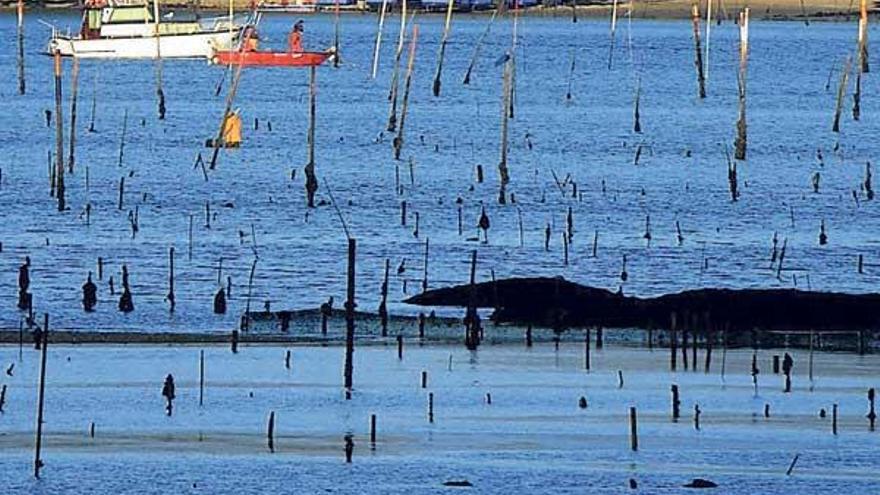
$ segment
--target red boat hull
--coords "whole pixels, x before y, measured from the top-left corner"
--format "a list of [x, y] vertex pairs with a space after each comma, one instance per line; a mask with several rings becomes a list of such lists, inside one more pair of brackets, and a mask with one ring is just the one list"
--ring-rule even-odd
[[310, 67], [320, 65], [332, 56], [332, 52], [282, 52], [260, 51], [249, 52], [231, 51], [216, 51], [212, 60], [214, 64], [223, 65], [260, 66], [267, 67]]

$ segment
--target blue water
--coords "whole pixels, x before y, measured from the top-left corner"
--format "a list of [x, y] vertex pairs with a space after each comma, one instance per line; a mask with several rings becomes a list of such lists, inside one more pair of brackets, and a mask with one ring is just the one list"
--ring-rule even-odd
[[[558, 274], [574, 281], [617, 290], [623, 254], [627, 256], [626, 294], [653, 295], [697, 287], [792, 287], [859, 292], [876, 290], [880, 215], [861, 189], [866, 161], [877, 157], [876, 76], [870, 72], [862, 80], [862, 120], [852, 121], [847, 96], [840, 135], [830, 132], [840, 64], [855, 51], [856, 23], [803, 23], [752, 22], [748, 83], [749, 160], [739, 164], [740, 202], [729, 201], [724, 147], [732, 145], [736, 115], [737, 27], [729, 23], [712, 27], [707, 100], [697, 100], [690, 22], [622, 20], [618, 26], [613, 69], [608, 71], [608, 21], [529, 17], [519, 20], [515, 117], [510, 123], [510, 190], [518, 204], [497, 205], [501, 69], [495, 62], [511, 42], [512, 21], [500, 18], [493, 27], [468, 87], [460, 82], [488, 16], [456, 17], [446, 53], [441, 97], [431, 96], [442, 17], [418, 15], [420, 31], [402, 161], [393, 160], [390, 134], [380, 138], [389, 113], [387, 98], [399, 18], [388, 18], [377, 81], [369, 78], [376, 17], [352, 15], [341, 18], [341, 67], [318, 69], [317, 138], [318, 199], [328, 201], [331, 189], [350, 231], [358, 240], [358, 308], [376, 310], [385, 258], [392, 260], [391, 313], [413, 312], [397, 301], [420, 289], [425, 241], [430, 238], [428, 287], [466, 282], [471, 250], [479, 250], [478, 278]], [[306, 162], [307, 70], [246, 69], [236, 101], [246, 123], [243, 148], [222, 153], [208, 183], [193, 163], [205, 140], [216, 132], [225, 95], [213, 96], [224, 71], [200, 61], [166, 61], [163, 76], [168, 109], [166, 121], [156, 120], [155, 73], [151, 62], [82, 61], [75, 173], [66, 179], [70, 210], [59, 214], [49, 193], [46, 152], [54, 150], [54, 126], [45, 126], [44, 110], [53, 108], [51, 60], [39, 54], [50, 32], [38, 18], [65, 28], [79, 25], [76, 15], [39, 11], [26, 17], [27, 96], [16, 95], [14, 16], [0, 16], [2, 82], [0, 224], [0, 328], [18, 328], [17, 268], [28, 254], [34, 262], [31, 276], [36, 312], [51, 312], [55, 328], [160, 331], [230, 330], [244, 309], [248, 275], [254, 256], [249, 232], [254, 224], [258, 256], [251, 303], [259, 309], [269, 299], [273, 308], [314, 308], [329, 296], [344, 297], [346, 240], [337, 212], [327, 205], [309, 211], [305, 205], [302, 167]], [[100, 256], [106, 261], [96, 313], [82, 312], [80, 287]], [[333, 44], [333, 16], [307, 17], [305, 45], [318, 49]], [[120, 314], [106, 281], [111, 274], [119, 290], [121, 264], [129, 265], [135, 312]], [[229, 312], [223, 317], [211, 313], [219, 258], [234, 284]], [[282, 48], [294, 17], [266, 15], [260, 28], [264, 46]], [[781, 280], [769, 266], [773, 232], [788, 242]], [[170, 315], [167, 302], [167, 250], [176, 247], [175, 312]], [[562, 236], [568, 207], [573, 209], [575, 232], [568, 266], [563, 263]], [[488, 246], [473, 241], [482, 203], [491, 219]], [[552, 173], [575, 180], [581, 199], [561, 194]], [[633, 101], [637, 80], [641, 83], [641, 134], [633, 134]], [[123, 166], [117, 166], [123, 113], [129, 112]], [[137, 206], [141, 228], [133, 240], [127, 215]], [[571, 103], [565, 100], [572, 52], [576, 58]], [[68, 120], [70, 62], [65, 62], [64, 119]], [[93, 95], [97, 94], [96, 133], [87, 133]], [[116, 210], [118, 181], [126, 176], [124, 210]], [[187, 257], [189, 217], [194, 217], [193, 259]], [[819, 224], [824, 218], [830, 242], [818, 246]], [[400, 201], [409, 204], [407, 228], [400, 225]], [[821, 173], [821, 193], [812, 194], [811, 175]], [[463, 201], [464, 234], [457, 227], [459, 196]], [[475, 165], [483, 165], [486, 182], [475, 184]], [[856, 274], [857, 255], [865, 255], [865, 275]], [[550, 251], [544, 251], [544, 228], [552, 227]], [[525, 246], [520, 247], [518, 215], [522, 214]], [[598, 231], [598, 257], [591, 258], [594, 231]], [[419, 238], [413, 237], [414, 212], [419, 212]], [[205, 227], [205, 202], [216, 217]], [[653, 241], [642, 238], [649, 215]], [[684, 233], [684, 244], [676, 243], [676, 220]], [[394, 194], [397, 168], [404, 193]], [[80, 214], [91, 203], [91, 226]], [[632, 162], [639, 145], [643, 148], [638, 166]], [[395, 268], [405, 259], [406, 271], [398, 276]], [[822, 149], [824, 167], [815, 156]]]

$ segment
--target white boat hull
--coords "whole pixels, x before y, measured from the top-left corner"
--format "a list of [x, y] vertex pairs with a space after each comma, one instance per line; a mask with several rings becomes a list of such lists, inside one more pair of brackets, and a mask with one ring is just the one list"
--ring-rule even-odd
[[49, 52], [60, 51], [61, 56], [81, 58], [110, 59], [156, 59], [159, 52], [162, 58], [210, 58], [215, 49], [229, 49], [238, 39], [239, 27], [232, 32], [226, 30], [211, 32], [160, 36], [158, 50], [156, 37], [150, 36], [90, 39], [85, 40], [74, 38], [56, 37], [50, 40]]

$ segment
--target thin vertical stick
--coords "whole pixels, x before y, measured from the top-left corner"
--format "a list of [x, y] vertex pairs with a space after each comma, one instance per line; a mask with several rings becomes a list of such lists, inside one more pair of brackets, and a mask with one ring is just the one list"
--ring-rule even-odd
[[341, 23], [340, 14], [340, 0], [335, 0], [335, 6], [334, 35], [334, 48], [333, 67], [338, 68], [340, 64], [340, 21]]
[[173, 314], [175, 307], [174, 282], [174, 247], [169, 247], [169, 291], [166, 298], [170, 305], [169, 311]]
[[422, 286], [422, 291], [425, 292], [427, 291], [428, 283], [428, 271], [429, 249], [429, 238], [426, 237], [425, 243], [424, 260], [423, 266], [424, 266]]
[[190, 214], [189, 217], [188, 241], [188, 261], [192, 261], [193, 245], [193, 224], [194, 218], [192, 214]]
[[71, 82], [71, 109], [70, 132], [69, 146], [68, 165], [68, 173], [74, 173], [75, 157], [76, 122], [77, 112], [78, 86], [79, 62], [79, 58], [74, 57], [72, 65]]
[[60, 51], [56, 50], [54, 54], [55, 101], [56, 144], [56, 196], [58, 203], [58, 211], [64, 211], [66, 207], [65, 200], [63, 143], [62, 97], [62, 83], [61, 79], [62, 69]]
[[371, 73], [371, 78], [375, 79], [377, 75], [381, 43], [384, 25], [387, 6], [387, 0], [382, 1], [375, 45], [374, 48], [373, 61]]
[[454, 4], [454, 0], [448, 0], [445, 24], [439, 50], [437, 67], [433, 84], [433, 94], [436, 98], [440, 95], [442, 70], [447, 42], [450, 29], [453, 9]]
[[354, 318], [355, 296], [355, 270], [356, 240], [349, 237], [348, 242], [347, 294], [347, 299], [345, 304], [346, 314], [346, 345], [344, 369], [344, 386], [346, 393], [346, 399], [350, 399], [353, 382], [353, 363], [354, 341]]
[[868, 39], [868, 23], [867, 0], [860, 0], [860, 16], [858, 26], [858, 50], [859, 68], [860, 72], [866, 73], [870, 72], [868, 58]]
[[412, 75], [414, 68], [414, 64], [415, 52], [418, 35], [418, 25], [413, 25], [412, 38], [410, 44], [409, 54], [407, 66], [407, 70], [405, 78], [404, 91], [401, 110], [400, 123], [398, 130], [398, 134], [394, 140], [394, 158], [399, 160], [404, 141], [404, 126], [407, 112], [411, 83]]
[[275, 415], [275, 411], [270, 411], [267, 428], [267, 437], [268, 447], [270, 452], [274, 453], [274, 437]]
[[631, 450], [634, 451], [638, 451], [638, 443], [637, 420], [637, 411], [635, 407], [630, 407], [629, 414]]
[[165, 99], [162, 87], [162, 59], [160, 47], [160, 17], [159, 6], [160, 0], [153, 0], [154, 33], [156, 44], [156, 85], [158, 101], [158, 114], [159, 120], [164, 120], [165, 116]]
[[96, 107], [97, 105], [98, 79], [98, 73], [96, 70], [94, 78], [93, 92], [92, 99], [90, 117], [90, 122], [88, 132], [95, 132]]
[[407, 0], [402, 0], [401, 21], [397, 48], [392, 73], [391, 86], [388, 99], [391, 103], [389, 119], [387, 126], [387, 131], [392, 132], [396, 130], [397, 120], [397, 108], [398, 92], [400, 73], [400, 64], [402, 55], [404, 48], [404, 44], [406, 29], [406, 20]]
[[507, 166], [508, 144], [508, 124], [509, 118], [508, 114], [511, 100], [512, 64], [513, 55], [511, 53], [508, 59], [505, 63], [503, 72], [502, 87], [501, 131], [500, 142], [500, 159], [498, 167], [499, 171], [499, 204], [506, 204], [506, 187], [509, 182], [509, 171]]
[[710, 44], [712, 7], [713, 0], [707, 0], [706, 28], [706, 38], [705, 57], [704, 55], [705, 63], [705, 72], [704, 76], [706, 82], [709, 78]]
[[610, 40], [608, 62], [608, 70], [611, 70], [613, 65], [613, 57], [615, 42], [615, 35], [617, 20], [618, 0], [613, 0], [612, 13], [610, 31]]
[[304, 171], [306, 178], [305, 186], [307, 199], [307, 206], [313, 209], [315, 193], [318, 189], [318, 183], [315, 172], [315, 155], [314, 151], [315, 145], [316, 102], [316, 69], [313, 65], [310, 69], [309, 90], [309, 126], [307, 139], [308, 143], [308, 161], [305, 166]]
[[126, 108], [124, 111], [122, 128], [120, 138], [120, 142], [118, 156], [118, 167], [121, 167], [123, 163], [124, 152], [125, 140], [127, 128], [127, 117], [128, 113]]
[[695, 1], [692, 6], [692, 15], [693, 33], [695, 49], [695, 66], [697, 74], [698, 88], [698, 92], [699, 98], [703, 99], [706, 97], [705, 82], [700, 35], [700, 19], [699, 4]]
[[738, 77], [738, 90], [739, 114], [736, 126], [737, 132], [737, 136], [735, 140], [735, 158], [743, 161], [746, 157], [747, 139], [746, 135], [747, 131], [746, 116], [746, 83], [748, 52], [748, 40], [749, 8], [745, 8], [740, 14], [739, 22], [740, 32], [740, 59]]
[[840, 131], [840, 118], [843, 102], [846, 92], [849, 73], [851, 69], [851, 57], [848, 56], [845, 60], [840, 78], [837, 95], [837, 100], [834, 117], [832, 128], [832, 132], [839, 133]]
[[39, 479], [40, 470], [43, 465], [41, 458], [42, 435], [44, 400], [46, 372], [49, 323], [49, 315], [44, 313], [44, 322], [42, 335], [41, 358], [40, 375], [38, 393], [37, 411], [34, 472], [35, 478]]
[[19, 94], [24, 95], [26, 91], [24, 52], [24, 31], [23, 27], [24, 15], [24, 0], [18, 0], [17, 7], [17, 28], [18, 50], [18, 57], [17, 64], [18, 68]]

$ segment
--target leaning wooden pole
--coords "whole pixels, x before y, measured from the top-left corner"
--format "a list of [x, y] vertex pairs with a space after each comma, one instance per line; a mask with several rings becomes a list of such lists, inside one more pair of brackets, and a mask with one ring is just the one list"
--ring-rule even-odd
[[867, 0], [860, 0], [860, 15], [858, 27], [858, 49], [859, 69], [861, 73], [869, 73], [868, 50], [868, 21]]
[[353, 384], [353, 363], [354, 341], [354, 320], [355, 298], [355, 271], [356, 249], [356, 240], [352, 238], [348, 238], [348, 256], [347, 279], [347, 299], [345, 304], [346, 318], [346, 344], [344, 368], [344, 381], [345, 395], [346, 399], [351, 399], [351, 395]]
[[740, 14], [739, 20], [740, 34], [740, 57], [738, 77], [738, 88], [739, 114], [736, 126], [737, 132], [737, 136], [735, 140], [735, 158], [739, 160], [745, 160], [746, 156], [747, 143], [746, 104], [746, 83], [748, 52], [748, 40], [749, 8], [745, 8]]
[[404, 141], [404, 129], [408, 106], [412, 76], [414, 68], [414, 63], [415, 53], [418, 35], [418, 25], [413, 25], [412, 38], [410, 42], [410, 46], [404, 86], [404, 92], [403, 96], [398, 134], [393, 141], [394, 153], [394, 158], [399, 161]]
[[19, 95], [24, 95], [26, 91], [24, 51], [24, 30], [23, 26], [24, 16], [24, 0], [18, 0], [17, 7], [17, 29], [18, 51], [17, 67], [18, 69]]
[[45, 387], [46, 372], [49, 323], [49, 315], [44, 313], [44, 322], [42, 334], [41, 361], [38, 390], [37, 413], [35, 440], [34, 474], [35, 478], [40, 478], [40, 470], [43, 465], [41, 458], [42, 436]]
[[78, 84], [79, 66], [79, 58], [73, 57], [71, 76], [71, 107], [70, 130], [68, 162], [68, 172], [72, 174], [74, 172], [75, 160], [76, 121], [77, 115]]
[[705, 80], [700, 33], [700, 17], [699, 4], [695, 1], [692, 5], [692, 14], [693, 34], [695, 50], [695, 64], [698, 86], [698, 94], [699, 98], [703, 99], [706, 97]]
[[707, 0], [706, 29], [705, 58], [705, 65], [704, 78], [707, 82], [709, 78], [709, 70], [711, 33], [712, 15], [712, 8], [713, 0]]
[[308, 208], [313, 208], [315, 195], [318, 189], [318, 183], [315, 171], [315, 132], [316, 110], [316, 67], [310, 67], [309, 90], [309, 125], [307, 138], [308, 144], [308, 160], [305, 166], [304, 171], [306, 178], [305, 184], [307, 204]]
[[388, 0], [383, 0], [381, 6], [376, 38], [374, 49], [371, 74], [371, 78], [374, 79], [377, 77], [378, 65], [383, 31], [387, 7]]
[[62, 109], [62, 65], [60, 51], [56, 50], [54, 54], [55, 103], [56, 143], [56, 177], [55, 188], [58, 207], [58, 211], [64, 211], [66, 207], [65, 198], [64, 169], [64, 153]]
[[406, 19], [407, 1], [403, 0], [401, 9], [401, 22], [392, 74], [391, 83], [388, 99], [391, 104], [388, 122], [386, 127], [387, 131], [392, 132], [396, 131], [397, 121], [397, 111], [398, 93], [400, 74], [400, 65], [404, 47], [406, 27]]
[[615, 44], [615, 36], [617, 20], [618, 0], [613, 0], [611, 21], [610, 30], [609, 54], [607, 68], [611, 71], [613, 64], [613, 56]]
[[835, 112], [832, 127], [832, 131], [836, 133], [840, 133], [840, 119], [843, 103], [845, 98], [848, 80], [852, 62], [851, 57], [846, 57], [841, 74], [838, 88]]
[[494, 10], [489, 22], [475, 45], [474, 51], [463, 80], [463, 85], [469, 85], [470, 83], [472, 73], [477, 61], [484, 41], [489, 33], [498, 13], [498, 9]]
[[446, 46], [448, 41], [448, 37], [451, 25], [452, 15], [454, 3], [455, 0], [448, 0], [448, 4], [447, 9], [444, 29], [439, 49], [438, 61], [433, 84], [433, 95], [436, 97], [440, 96], [442, 71], [444, 60]]
[[[213, 150], [211, 159], [209, 169], [213, 170], [215, 169], [224, 132], [226, 125], [227, 118], [229, 117], [239, 84], [244, 64], [239, 63], [234, 72], [231, 86], [227, 95], [224, 109], [216, 136], [213, 142]], [[242, 46], [246, 46], [250, 38], [250, 31], [246, 30], [247, 34], [242, 41]]]

